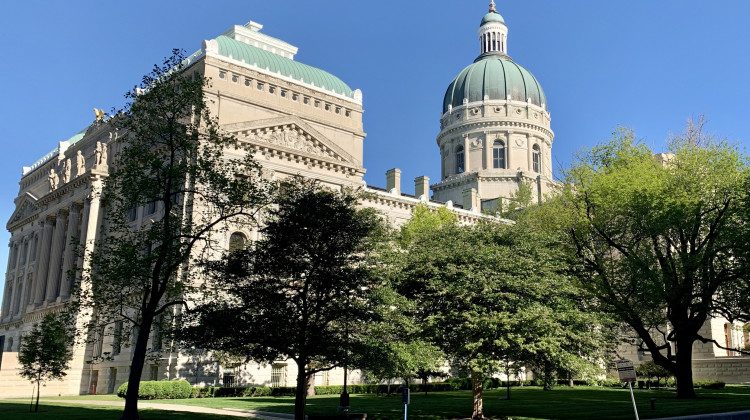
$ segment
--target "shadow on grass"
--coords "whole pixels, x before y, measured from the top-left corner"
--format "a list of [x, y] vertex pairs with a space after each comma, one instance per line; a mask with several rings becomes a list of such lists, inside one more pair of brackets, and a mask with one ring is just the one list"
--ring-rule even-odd
[[[123, 411], [121, 407], [75, 405], [55, 405], [40, 403], [38, 412], [29, 412], [29, 403], [0, 401], [0, 418], [11, 420], [44, 420], [48, 419], [61, 420], [105, 420], [109, 419], [117, 420]], [[139, 413], [142, 420], [226, 420], [230, 417], [184, 412], [176, 412], [148, 409], [140, 409]]]

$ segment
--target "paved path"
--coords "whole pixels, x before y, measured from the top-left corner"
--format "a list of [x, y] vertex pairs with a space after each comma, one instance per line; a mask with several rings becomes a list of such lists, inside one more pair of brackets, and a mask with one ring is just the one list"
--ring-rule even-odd
[[736, 412], [732, 412], [712, 414], [707, 414], [684, 416], [655, 419], [650, 420], [750, 420], [750, 411], [738, 411]]
[[[138, 408], [150, 408], [168, 411], [175, 411], [199, 413], [222, 415], [224, 416], [248, 418], [267, 420], [289, 420], [293, 419], [293, 414], [275, 413], [251, 410], [231, 409], [219, 409], [185, 405], [155, 403], [139, 401]], [[79, 400], [66, 400], [56, 399], [45, 401], [51, 403], [60, 403], [82, 405], [119, 406], [124, 408], [124, 401]]]

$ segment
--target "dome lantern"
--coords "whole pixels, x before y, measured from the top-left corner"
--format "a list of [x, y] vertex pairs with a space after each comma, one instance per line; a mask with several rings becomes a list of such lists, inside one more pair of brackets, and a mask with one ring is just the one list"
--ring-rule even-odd
[[497, 54], [507, 55], [507, 33], [508, 31], [503, 18], [496, 10], [494, 0], [490, 4], [489, 12], [483, 17], [478, 31], [480, 44], [480, 54], [490, 53]]

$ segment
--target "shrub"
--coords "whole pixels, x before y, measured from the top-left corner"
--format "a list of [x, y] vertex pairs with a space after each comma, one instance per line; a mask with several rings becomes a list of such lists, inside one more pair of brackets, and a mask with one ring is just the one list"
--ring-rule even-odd
[[[144, 381], [139, 384], [138, 399], [179, 399], [190, 398], [193, 394], [193, 388], [188, 382], [184, 380], [178, 381]], [[122, 398], [125, 398], [128, 387], [126, 382], [117, 389], [117, 395]]]
[[722, 389], [725, 387], [725, 383], [721, 381], [709, 380], [700, 380], [698, 381], [694, 381], [694, 387], [698, 388], [709, 389]]
[[452, 385], [452, 390], [470, 390], [472, 387], [472, 380], [469, 378], [448, 378], [445, 382]]

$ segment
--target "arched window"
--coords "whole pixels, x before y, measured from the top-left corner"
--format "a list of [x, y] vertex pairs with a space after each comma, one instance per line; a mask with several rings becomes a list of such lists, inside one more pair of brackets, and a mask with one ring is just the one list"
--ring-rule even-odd
[[498, 169], [506, 169], [505, 160], [505, 143], [499, 140], [496, 140], [493, 145], [493, 168]]
[[540, 149], [538, 145], [534, 145], [532, 150], [533, 160], [533, 168], [534, 172], [540, 173], [541, 171], [541, 156]]
[[230, 235], [229, 244], [229, 252], [234, 252], [243, 248], [244, 248], [247, 238], [243, 233], [235, 232]]
[[458, 174], [463, 173], [465, 169], [464, 152], [464, 147], [459, 145], [456, 149], [456, 173]]

